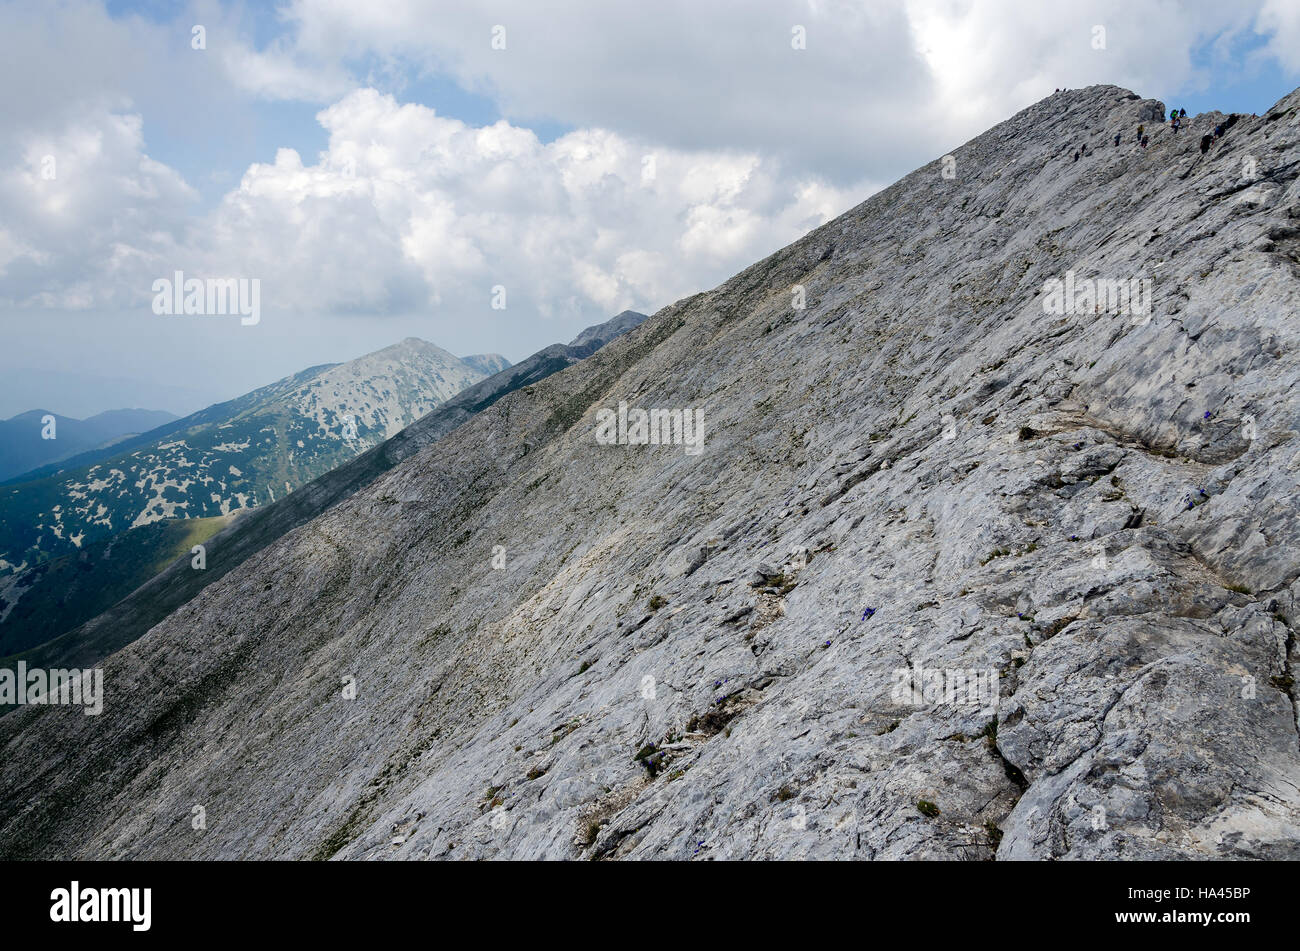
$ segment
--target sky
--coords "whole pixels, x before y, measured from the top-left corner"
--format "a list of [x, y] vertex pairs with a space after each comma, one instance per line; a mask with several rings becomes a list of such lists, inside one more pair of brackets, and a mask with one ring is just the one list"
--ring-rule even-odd
[[[1058, 88], [1109, 82], [1182, 109], [1261, 112], [1300, 84], [1300, 0], [1042, 2], [1038, 0], [662, 0], [651, 3], [421, 0], [244, 2], [0, 1], [0, 418], [37, 407], [77, 418], [126, 405], [188, 413], [313, 365], [346, 360], [416, 335], [460, 355], [495, 351], [515, 361], [630, 307], [648, 313], [713, 286]], [[180, 272], [185, 279], [258, 282], [257, 323], [233, 314], [160, 314], [158, 283]]]

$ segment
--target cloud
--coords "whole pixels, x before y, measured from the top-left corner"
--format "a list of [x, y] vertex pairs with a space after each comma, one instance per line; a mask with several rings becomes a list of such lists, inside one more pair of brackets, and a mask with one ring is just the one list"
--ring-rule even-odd
[[197, 196], [177, 173], [145, 155], [140, 116], [92, 112], [67, 119], [57, 131], [21, 134], [6, 152], [13, 164], [0, 168], [0, 288], [0, 304], [70, 309], [133, 304], [147, 288], [149, 280], [176, 257], [188, 229], [187, 211]]
[[[253, 164], [212, 211], [191, 216], [195, 194], [177, 173], [147, 156], [138, 115], [85, 115], [54, 135], [29, 137], [18, 163], [0, 172], [0, 268], [0, 287], [12, 306], [147, 308], [153, 280], [181, 269], [189, 276], [260, 279], [263, 313], [383, 314], [431, 312], [459, 321], [485, 316], [535, 332], [539, 318], [588, 323], [625, 307], [653, 309], [710, 285], [821, 223], [874, 190], [866, 181], [844, 189], [786, 171], [779, 161], [749, 153], [666, 149], [603, 129], [582, 129], [545, 144], [529, 130], [501, 121], [479, 128], [367, 88], [351, 93], [319, 113], [330, 146], [310, 164], [292, 149], [280, 149], [273, 162]], [[46, 155], [57, 156], [57, 177], [42, 180], [41, 163]], [[492, 292], [505, 287], [507, 310], [492, 311]], [[563, 334], [542, 330], [539, 342]]]
[[460, 315], [489, 314], [493, 287], [506, 287], [508, 308], [522, 320], [568, 316], [587, 320], [626, 306], [656, 307], [707, 285], [793, 239], [872, 190], [865, 182], [850, 191], [786, 174], [779, 162], [744, 153], [694, 152], [657, 148], [605, 130], [583, 129], [544, 144], [531, 132], [503, 121], [477, 128], [369, 89], [352, 93], [318, 114], [329, 135], [329, 147], [312, 166], [287, 149], [271, 164], [254, 165], [214, 212], [206, 229], [202, 256], [236, 274], [261, 277], [264, 303], [297, 310], [397, 312], [437, 308]]
[[[0, 123], [0, 306], [75, 310], [147, 308], [152, 281], [179, 269], [192, 276], [261, 278], [264, 324], [293, 313], [300, 328], [323, 315], [431, 315], [427, 336], [466, 339], [465, 325], [507, 332], [518, 356], [624, 307], [652, 309], [712, 285], [1059, 86], [1115, 81], [1145, 94], [1212, 81], [1200, 49], [1226, 50], [1255, 28], [1268, 34], [1260, 55], [1300, 70], [1300, 17], [1290, 3], [1268, 0], [1232, 6], [1159, 0], [1107, 0], [1065, 7], [1028, 0], [851, 0], [673, 0], [637, 5], [575, 0], [550, 9], [529, 0], [500, 0], [488, 10], [469, 2], [294, 0], [267, 17], [262, 9], [201, 0], [164, 22], [108, 13], [90, 0], [64, 0], [39, 7], [0, 3]], [[278, 153], [244, 147], [224, 170], [202, 158], [248, 136], [256, 103], [311, 103], [329, 141], [319, 155], [287, 147], [313, 138], [275, 126]], [[475, 125], [439, 114], [436, 92], [426, 105], [398, 102], [393, 90], [447, 79], [496, 103], [507, 120]], [[194, 183], [239, 182], [204, 205], [174, 163], [186, 164]], [[574, 130], [548, 142], [534, 134], [536, 119]], [[191, 24], [206, 26], [206, 50], [191, 49]], [[496, 285], [507, 288], [507, 311], [489, 309]], [[56, 158], [57, 177], [42, 176], [45, 156]], [[262, 114], [301, 122], [304, 110]]]
[[311, 102], [324, 102], [339, 97], [357, 85], [339, 64], [322, 64], [305, 62], [282, 41], [277, 41], [264, 50], [257, 50], [240, 38], [232, 36], [214, 46], [212, 51], [218, 58], [229, 82], [235, 88], [267, 100], [299, 100]]
[[1266, 49], [1268, 54], [1277, 58], [1289, 72], [1300, 72], [1300, 7], [1292, 0], [1268, 0], [1264, 4], [1258, 19], [1261, 30], [1271, 34]]
[[[491, 96], [511, 119], [547, 118], [578, 127], [601, 128], [682, 150], [741, 149], [781, 160], [787, 167], [844, 185], [864, 179], [890, 180], [946, 151], [1060, 86], [1116, 83], [1146, 94], [1209, 82], [1194, 64], [1190, 52], [1215, 38], [1257, 28], [1275, 32], [1274, 54], [1292, 69], [1297, 69], [1297, 14], [1286, 0], [1233, 4], [1160, 0], [1109, 0], [1063, 5], [1030, 0], [722, 0], [704, 5], [693, 0], [663, 0], [654, 4], [611, 4], [604, 0], [569, 0], [560, 8], [527, 0], [499, 0], [486, 11], [481, 4], [427, 0], [384, 5], [325, 0], [295, 0], [287, 13], [298, 55], [318, 61], [339, 61], [374, 56], [453, 77], [461, 86]], [[496, 27], [503, 28], [504, 49], [492, 46]], [[1104, 29], [1104, 48], [1094, 45], [1097, 27]]]
[[[337, 98], [356, 86], [340, 64], [307, 63], [293, 40], [281, 36], [257, 51], [250, 37], [254, 24], [243, 25], [244, 8], [209, 2], [174, 9], [172, 21], [161, 22], [134, 15], [111, 16], [103, 4], [92, 0], [51, 0], [38, 4], [0, 2], [0, 89], [0, 122], [8, 129], [48, 128], [91, 109], [141, 113], [150, 121], [180, 132], [223, 127], [230, 116], [247, 107], [249, 97], [272, 99], [294, 98], [323, 103]], [[194, 49], [192, 31], [197, 24], [204, 28], [205, 48]]]

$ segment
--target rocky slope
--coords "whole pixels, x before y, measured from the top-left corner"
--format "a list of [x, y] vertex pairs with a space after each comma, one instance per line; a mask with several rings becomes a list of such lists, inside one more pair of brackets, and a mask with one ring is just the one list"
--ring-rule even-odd
[[494, 375], [510, 367], [510, 362], [498, 354], [479, 354], [460, 357], [461, 361], [482, 373], [486, 377]]
[[[514, 392], [251, 558], [105, 663], [105, 713], [31, 706], [0, 720], [0, 853], [8, 856], [366, 858], [1300, 858], [1300, 757], [1294, 684], [1300, 539], [1296, 318], [1300, 282], [1300, 92], [1234, 127], [1202, 157], [1197, 140], [1224, 116], [1198, 115], [1177, 136], [1160, 123], [1164, 106], [1110, 86], [1047, 98], [714, 289], [670, 306], [578, 365]], [[701, 411], [704, 448], [598, 443], [597, 412], [619, 405]], [[1054, 315], [1048, 289], [1070, 269], [1081, 279], [1151, 279], [1151, 313], [1106, 313], [1086, 303]], [[1139, 122], [1151, 132], [1146, 151], [1132, 142]]]

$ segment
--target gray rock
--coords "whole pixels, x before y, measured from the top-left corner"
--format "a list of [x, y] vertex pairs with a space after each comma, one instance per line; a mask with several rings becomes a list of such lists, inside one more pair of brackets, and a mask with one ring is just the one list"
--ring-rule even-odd
[[[665, 858], [1300, 858], [1300, 745], [1294, 683], [1300, 544], [1296, 325], [1300, 248], [1289, 229], [1300, 212], [1300, 92], [1235, 127], [1202, 158], [1197, 140], [1216, 115], [1193, 117], [1177, 136], [1158, 124], [1164, 106], [1105, 85], [1049, 97], [954, 151], [956, 177], [937, 160], [711, 291], [677, 302], [578, 364], [510, 394], [247, 560], [105, 663], [106, 708], [99, 718], [66, 708], [28, 708], [0, 719], [0, 853], [8, 857]], [[596, 410], [629, 405], [703, 411], [705, 447], [597, 444]], [[1070, 270], [1081, 278], [1153, 280], [1150, 314], [1045, 313], [1046, 283]], [[814, 555], [785, 593], [752, 590], [741, 579], [801, 546]], [[193, 805], [206, 806], [207, 830], [190, 828]], [[1148, 124], [1149, 149], [1131, 144], [1137, 123]], [[643, 764], [649, 743], [664, 755], [653, 771]], [[789, 306], [798, 283], [808, 307]]]

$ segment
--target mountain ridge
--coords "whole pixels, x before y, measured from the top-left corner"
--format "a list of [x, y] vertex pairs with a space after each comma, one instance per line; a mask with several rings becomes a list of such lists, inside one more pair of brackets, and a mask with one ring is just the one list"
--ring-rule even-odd
[[[42, 642], [8, 659], [51, 668], [92, 665], [146, 632], [148, 628], [266, 545], [350, 495], [422, 447], [437, 440], [498, 399], [586, 357], [633, 326], [640, 315], [625, 311], [599, 330], [601, 324], [584, 332], [583, 345], [554, 345], [471, 386], [385, 442], [317, 478], [292, 495], [250, 511], [205, 542], [209, 554], [202, 572], [193, 571], [188, 550], [161, 572], [103, 612], [49, 642]], [[4, 641], [4, 627], [0, 624], [0, 644]]]
[[[579, 363], [507, 394], [318, 516], [279, 537], [105, 662], [105, 713], [33, 706], [0, 719], [0, 853], [10, 857], [459, 859], [616, 858], [1102, 859], [1293, 858], [1300, 855], [1300, 733], [1294, 689], [1300, 532], [1296, 487], [1300, 359], [1287, 323], [1300, 304], [1300, 90], [1198, 154], [1197, 140], [1224, 117], [1204, 113], [1176, 133], [1162, 125], [1164, 105], [1110, 85], [1052, 95], [989, 130], [710, 290], [674, 303]], [[597, 443], [595, 414], [619, 405], [702, 412], [706, 447]], [[1152, 279], [1151, 313], [1100, 312], [1097, 300], [1052, 314], [1046, 289], [1074, 270], [1084, 279]], [[210, 818], [199, 834], [188, 823], [196, 802]], [[1137, 124], [1149, 126], [1149, 148], [1132, 141]], [[982, 696], [950, 690], [957, 675]]]
[[[124, 408], [104, 411], [82, 419], [76, 419], [43, 409], [25, 411], [0, 422], [0, 484], [7, 480], [18, 479], [35, 469], [54, 464], [84, 451], [89, 451], [156, 428], [178, 418], [168, 411]], [[44, 438], [47, 417], [54, 420], [53, 438]]]

